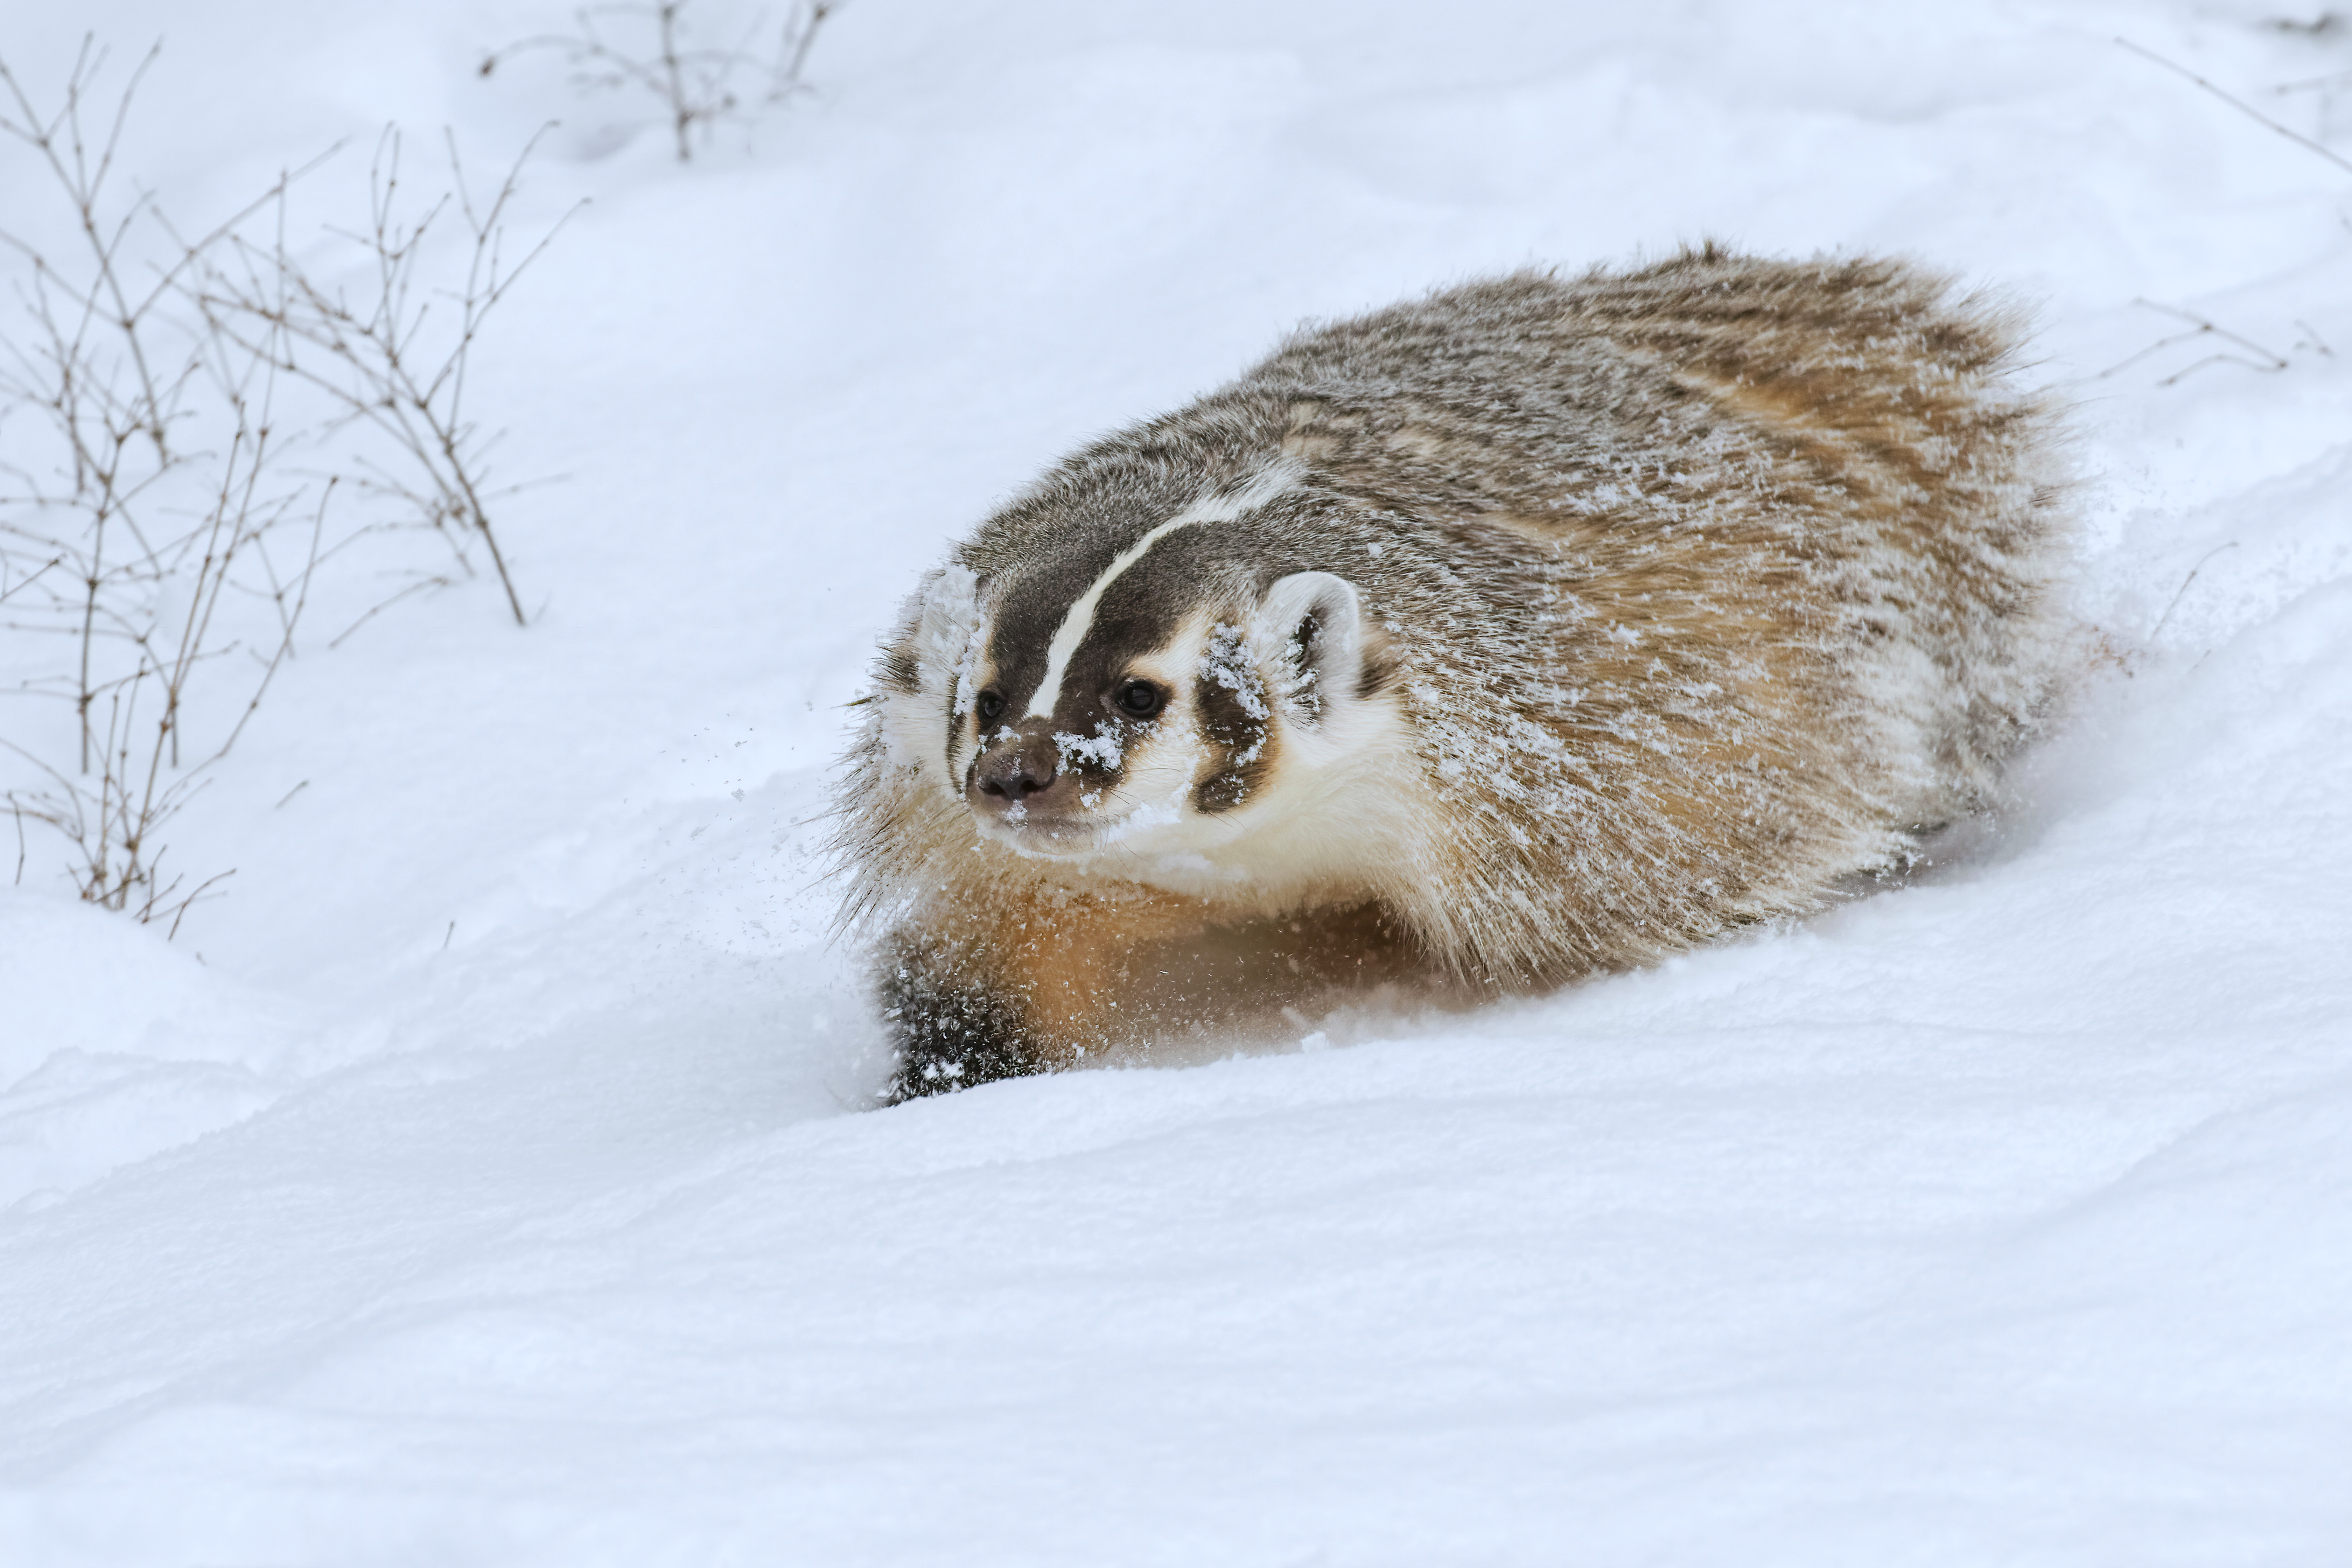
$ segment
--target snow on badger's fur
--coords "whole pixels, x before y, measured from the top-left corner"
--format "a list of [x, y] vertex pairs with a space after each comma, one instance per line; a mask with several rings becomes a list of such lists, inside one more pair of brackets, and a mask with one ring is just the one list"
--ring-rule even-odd
[[920, 588], [880, 660], [875, 712], [845, 764], [840, 849], [854, 873], [845, 919], [878, 931], [877, 982], [900, 1049], [897, 1097], [1067, 1064], [1091, 1052], [1392, 983], [1470, 994], [1527, 992], [1657, 957], [1741, 923], [1818, 909], [1841, 879], [1898, 858], [1919, 833], [1979, 805], [2045, 700], [2066, 531], [2049, 470], [2053, 415], [2011, 382], [2012, 318], [1900, 261], [1749, 259], [1709, 248], [1635, 271], [1501, 277], [1298, 334], [1230, 386], [1074, 453], [980, 527]]

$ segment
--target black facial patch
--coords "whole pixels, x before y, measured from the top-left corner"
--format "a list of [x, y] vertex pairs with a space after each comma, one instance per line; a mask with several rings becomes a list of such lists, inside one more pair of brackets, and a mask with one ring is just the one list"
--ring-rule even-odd
[[1195, 808], [1208, 816], [1235, 808], [1250, 798], [1271, 769], [1277, 744], [1272, 730], [1272, 700], [1251, 661], [1239, 626], [1223, 624], [1214, 629], [1196, 679], [1195, 702], [1200, 730], [1211, 751], [1208, 762], [1192, 794]]
[[993, 673], [992, 688], [1004, 698], [1009, 714], [1024, 716], [1046, 671], [1051, 643], [1071, 607], [1132, 541], [1105, 533], [1083, 547], [1076, 542], [1051, 553], [1040, 567], [1012, 584], [996, 609], [988, 652]]
[[1291, 637], [1288, 656], [1296, 669], [1300, 672], [1294, 700], [1309, 723], [1319, 722], [1324, 706], [1319, 677], [1316, 672], [1316, 661], [1323, 628], [1319, 620], [1310, 614], [1301, 619]]
[[[1118, 712], [1114, 693], [1133, 676], [1136, 660], [1164, 647], [1200, 600], [1202, 582], [1196, 563], [1187, 568], [1197, 529], [1181, 529], [1166, 535], [1105, 587], [1062, 676], [1051, 722], [1055, 732], [1077, 738], [1063, 751], [1064, 763], [1101, 788], [1115, 783], [1123, 772], [1124, 749], [1148, 732], [1157, 719], [1139, 720]], [[990, 649], [995, 670], [994, 689], [1006, 698], [1008, 715], [1025, 715], [1046, 675], [1051, 644], [1075, 602], [1087, 593], [1133, 540], [1107, 540], [1075, 569], [1066, 563], [1076, 552], [1013, 587], [997, 615]]]
[[1063, 680], [1056, 719], [1083, 721], [1108, 711], [1105, 701], [1133, 672], [1134, 662], [1165, 647], [1200, 601], [1201, 586], [1197, 574], [1184, 570], [1183, 532], [1166, 538], [1108, 585], [1096, 605], [1090, 626], [1074, 651]]

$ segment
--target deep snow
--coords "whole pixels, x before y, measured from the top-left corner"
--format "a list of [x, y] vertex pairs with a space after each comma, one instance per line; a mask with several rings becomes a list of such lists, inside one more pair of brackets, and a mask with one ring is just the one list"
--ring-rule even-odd
[[[335, 138], [449, 123], [483, 167], [564, 114], [524, 194], [536, 225], [590, 197], [495, 326], [476, 366], [509, 476], [564, 475], [500, 513], [536, 626], [518, 632], [488, 583], [406, 602], [325, 651], [377, 585], [347, 582], [172, 843], [180, 863], [238, 873], [176, 940], [79, 906], [41, 842], [0, 914], [0, 1556], [15, 1564], [1269, 1563], [2342, 1563], [2352, 1552], [2352, 177], [2112, 42], [2124, 34], [2352, 153], [2345, 98], [2269, 88], [2352, 72], [2352, 27], [2283, 28], [2263, 3], [1610, 6], [855, 3], [827, 26], [804, 98], [677, 167], [657, 126], [625, 140], [548, 71], [474, 75], [478, 50], [562, 22], [562, 5], [425, 0], [388, 12], [265, 0], [109, 1], [0, 24], [0, 52], [31, 82], [55, 79], [85, 26], [128, 49], [168, 37], [134, 125], [132, 163], [176, 210], [217, 211]], [[2110, 649], [2005, 811], [1906, 887], [1649, 972], [1461, 1018], [1351, 1018], [1283, 1051], [1036, 1079], [857, 1115], [883, 1068], [813, 858], [825, 777], [877, 630], [948, 540], [1066, 446], [1228, 376], [1291, 324], [1531, 259], [1580, 266], [1707, 235], [1772, 251], [1901, 249], [2039, 301], [2047, 374], [2081, 403], [2085, 615]], [[2284, 371], [2209, 363], [2210, 336], [2114, 367], [2179, 329], [2156, 305], [2195, 310], [2277, 353]], [[12, 212], [43, 193], [0, 162]]]

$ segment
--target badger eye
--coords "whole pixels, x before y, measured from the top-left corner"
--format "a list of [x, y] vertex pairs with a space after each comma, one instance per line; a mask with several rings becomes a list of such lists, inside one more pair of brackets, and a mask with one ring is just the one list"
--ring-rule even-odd
[[1165, 693], [1154, 684], [1142, 680], [1130, 680], [1120, 686], [1113, 694], [1113, 701], [1119, 712], [1130, 718], [1148, 719], [1160, 711], [1165, 702]]
[[1005, 704], [1002, 695], [992, 689], [982, 691], [977, 698], [976, 710], [980, 721], [983, 724], [992, 724], [1002, 713]]

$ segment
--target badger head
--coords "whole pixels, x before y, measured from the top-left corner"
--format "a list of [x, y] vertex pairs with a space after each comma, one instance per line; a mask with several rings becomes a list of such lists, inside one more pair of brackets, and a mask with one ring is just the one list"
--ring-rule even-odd
[[1080, 529], [986, 580], [960, 564], [932, 575], [886, 665], [886, 730], [896, 759], [917, 767], [970, 818], [981, 839], [1027, 855], [1179, 889], [1326, 879], [1332, 865], [1362, 861], [1361, 836], [1412, 755], [1387, 679], [1381, 638], [1353, 581], [1328, 570], [1280, 570], [1297, 563], [1298, 530], [1253, 526], [1252, 514], [1282, 489], [1278, 474], [1152, 518]]

